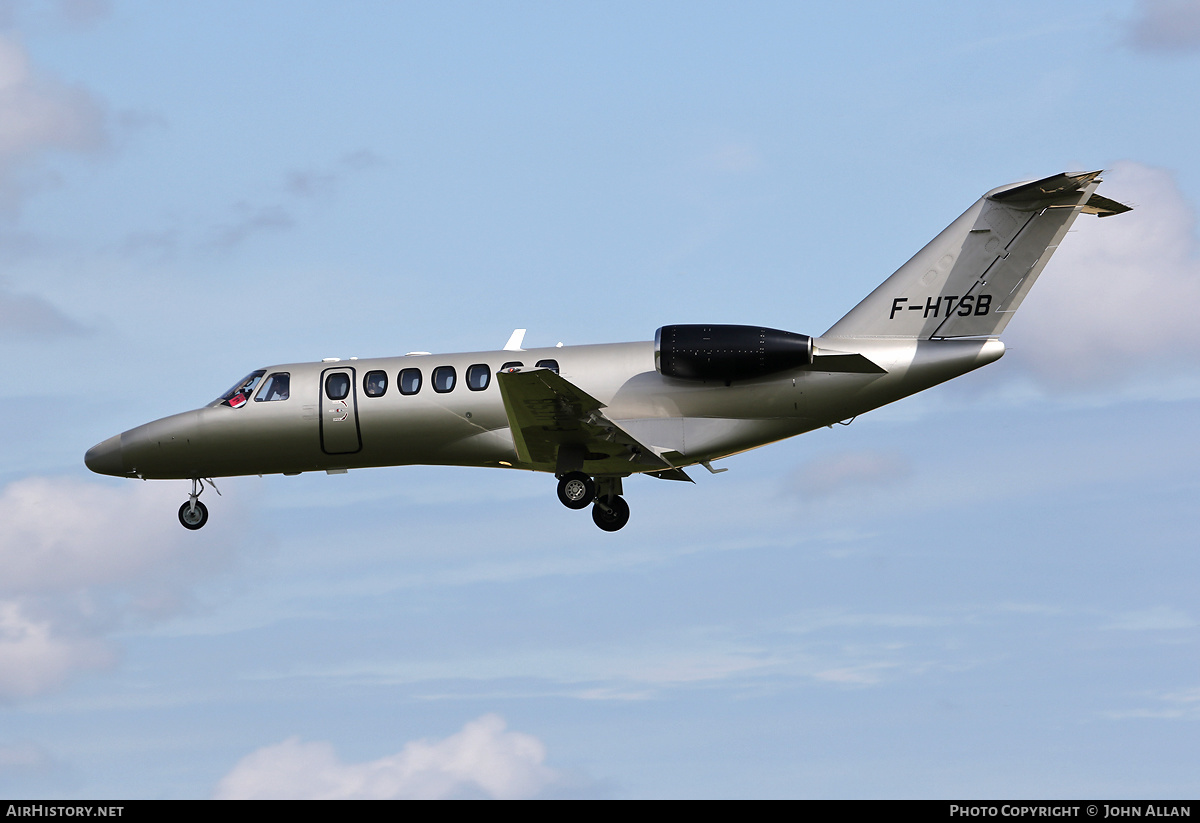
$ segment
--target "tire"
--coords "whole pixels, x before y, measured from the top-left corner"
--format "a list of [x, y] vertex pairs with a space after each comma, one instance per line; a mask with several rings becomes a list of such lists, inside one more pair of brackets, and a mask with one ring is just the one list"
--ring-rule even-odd
[[585, 508], [592, 503], [595, 497], [595, 484], [591, 477], [581, 472], [570, 472], [560, 479], [557, 490], [559, 498], [563, 505], [570, 509], [577, 510]]
[[[630, 514], [629, 506], [621, 496], [612, 496], [604, 498], [593, 506], [593, 519], [597, 526], [605, 531], [612, 532], [618, 531], [627, 524]], [[609, 512], [600, 506], [601, 501], [610, 508]]]
[[180, 523], [186, 528], [190, 530], [197, 530], [203, 527], [206, 523], [208, 519], [208, 511], [205, 505], [199, 501], [195, 501], [195, 510], [191, 511], [191, 501], [185, 503], [180, 507], [178, 515]]

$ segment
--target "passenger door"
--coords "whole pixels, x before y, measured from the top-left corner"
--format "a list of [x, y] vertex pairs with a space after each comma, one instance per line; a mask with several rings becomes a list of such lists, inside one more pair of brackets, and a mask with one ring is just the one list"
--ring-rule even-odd
[[328, 454], [347, 454], [361, 451], [361, 442], [358, 418], [355, 369], [348, 367], [326, 369], [322, 372], [320, 391], [321, 408], [320, 423], [322, 450]]

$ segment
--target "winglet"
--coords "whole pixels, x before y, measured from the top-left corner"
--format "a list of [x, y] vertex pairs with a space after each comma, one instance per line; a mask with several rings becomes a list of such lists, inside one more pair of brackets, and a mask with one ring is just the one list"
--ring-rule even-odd
[[507, 342], [504, 346], [502, 350], [507, 351], [525, 351], [522, 347], [523, 343], [523, 339], [526, 333], [527, 329], [515, 329]]

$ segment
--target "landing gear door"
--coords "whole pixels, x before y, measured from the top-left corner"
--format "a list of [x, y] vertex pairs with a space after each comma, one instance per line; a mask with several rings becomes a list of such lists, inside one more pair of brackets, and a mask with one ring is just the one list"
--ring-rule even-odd
[[325, 369], [321, 375], [320, 397], [321, 405], [320, 427], [322, 448], [326, 454], [349, 454], [362, 450], [357, 410], [355, 370], [349, 367]]

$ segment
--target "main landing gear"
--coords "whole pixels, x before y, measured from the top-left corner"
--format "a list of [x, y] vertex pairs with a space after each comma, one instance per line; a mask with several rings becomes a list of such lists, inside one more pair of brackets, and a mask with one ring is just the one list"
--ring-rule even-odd
[[571, 509], [579, 510], [591, 505], [593, 519], [597, 526], [603, 530], [613, 532], [620, 530], [627, 524], [630, 514], [629, 506], [621, 495], [621, 478], [605, 477], [594, 479], [583, 472], [573, 471], [560, 476], [558, 487], [558, 496], [563, 505]]
[[616, 532], [626, 525], [630, 516], [630, 510], [626, 501], [620, 495], [610, 495], [602, 498], [598, 498], [593, 506], [592, 516], [596, 525], [603, 530], [610, 532]]
[[[209, 514], [206, 506], [198, 499], [205, 487], [205, 479], [192, 478], [192, 490], [189, 494], [189, 500], [182, 504], [178, 513], [180, 523], [189, 530], [198, 530], [206, 524]], [[208, 479], [207, 483], [220, 495], [220, 493], [212, 479]]]
[[585, 508], [595, 499], [595, 484], [592, 478], [580, 471], [573, 471], [562, 476], [559, 481], [557, 493], [560, 500], [567, 508], [577, 510]]

